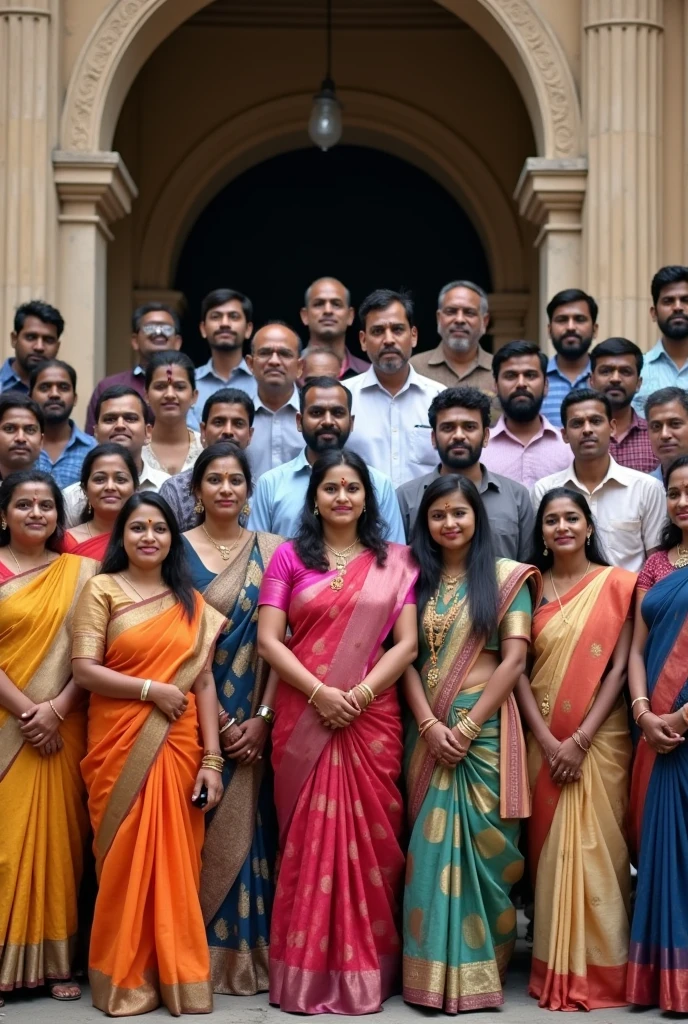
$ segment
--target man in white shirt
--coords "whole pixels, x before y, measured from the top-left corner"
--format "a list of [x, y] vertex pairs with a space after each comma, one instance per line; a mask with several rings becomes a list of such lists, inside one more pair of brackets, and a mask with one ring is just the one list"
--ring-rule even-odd
[[408, 481], [426, 474], [435, 467], [437, 456], [432, 444], [428, 415], [428, 409], [433, 399], [445, 389], [444, 385], [418, 374], [410, 364], [410, 359], [417, 342], [413, 302], [407, 294], [380, 288], [367, 297], [360, 306], [359, 316], [362, 327], [359, 336], [361, 346], [371, 360], [372, 368], [346, 382], [353, 398], [353, 410], [358, 426], [348, 445], [369, 464], [388, 476], [395, 488]]
[[[134, 388], [116, 383], [103, 391], [97, 399], [94, 409], [95, 420], [94, 435], [98, 444], [109, 442], [116, 443], [129, 450], [139, 472], [139, 490], [158, 491], [169, 475], [145, 465], [142, 458], [142, 449], [149, 439], [151, 431], [149, 406]], [[64, 489], [63, 494], [67, 527], [77, 526], [86, 501], [81, 485], [77, 482]]]
[[615, 429], [610, 400], [606, 395], [586, 388], [572, 390], [562, 402], [562, 434], [574, 453], [574, 463], [567, 469], [543, 478], [534, 485], [531, 496], [536, 513], [544, 494], [557, 487], [569, 487], [583, 494], [587, 500], [596, 523], [603, 548], [611, 564], [635, 572], [641, 569], [647, 557], [659, 547], [661, 531], [666, 518], [664, 490], [660, 482], [649, 475], [620, 465], [609, 455], [610, 441]]
[[255, 414], [252, 443], [248, 454], [255, 483], [262, 474], [293, 459], [303, 448], [303, 438], [297, 427], [296, 417], [299, 412], [299, 394], [296, 382], [301, 376], [303, 369], [300, 338], [289, 326], [281, 322], [273, 321], [262, 327], [253, 338], [247, 362], [257, 382], [257, 393], [254, 399]]

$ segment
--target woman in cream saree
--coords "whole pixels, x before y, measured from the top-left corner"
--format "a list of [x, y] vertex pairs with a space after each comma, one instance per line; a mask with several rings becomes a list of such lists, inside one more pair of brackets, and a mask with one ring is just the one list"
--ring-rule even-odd
[[625, 679], [631, 635], [631, 612], [636, 576], [624, 570], [606, 566], [594, 534], [594, 525], [586, 500], [579, 493], [559, 488], [543, 496], [536, 522], [536, 556], [544, 573], [546, 601], [536, 610], [533, 623], [533, 664], [530, 682], [522, 677], [516, 693], [529, 728], [528, 761], [534, 807], [528, 830], [530, 863], [535, 893], [534, 939], [530, 991], [542, 1007], [555, 1010], [591, 1009], [625, 1005], [629, 931], [630, 864], [624, 829], [627, 805], [631, 746], [626, 705], [621, 692]]
[[75, 680], [91, 691], [88, 730], [88, 752], [81, 766], [87, 789], [99, 885], [89, 954], [89, 974], [94, 1005], [113, 1017], [144, 1013], [163, 1003], [173, 1015], [212, 1011], [209, 956], [198, 894], [205, 817], [194, 804], [206, 787], [209, 809], [219, 801], [222, 791], [216, 697], [209, 665], [224, 618], [193, 592], [186, 570], [181, 539], [169, 507], [156, 493], [140, 492], [128, 500], [118, 518], [102, 570], [84, 590], [75, 617], [72, 658]]
[[22, 987], [34, 988], [48, 981], [54, 998], [79, 998], [79, 988], [69, 981], [77, 927], [77, 901], [88, 822], [79, 765], [87, 744], [85, 702], [71, 679], [70, 644], [73, 613], [83, 586], [96, 569], [96, 563], [52, 550], [64, 520], [61, 494], [49, 475], [27, 470], [7, 477], [0, 491], [0, 823], [0, 992]]

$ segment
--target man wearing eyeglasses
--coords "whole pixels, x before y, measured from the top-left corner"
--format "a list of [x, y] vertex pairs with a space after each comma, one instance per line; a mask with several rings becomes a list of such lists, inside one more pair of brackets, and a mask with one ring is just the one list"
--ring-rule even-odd
[[[86, 421], [86, 432], [93, 435], [95, 424], [95, 412], [99, 397], [108, 388], [114, 385], [124, 385], [133, 389], [145, 399], [145, 368], [150, 358], [158, 352], [169, 350], [180, 350], [182, 342], [180, 322], [177, 313], [169, 306], [159, 302], [150, 302], [137, 308], [133, 313], [131, 342], [132, 348], [137, 355], [137, 364], [131, 369], [103, 378], [96, 387], [89, 402]], [[192, 427], [196, 420], [191, 411], [189, 415], [192, 419]]]
[[281, 321], [272, 321], [263, 326], [254, 336], [251, 343], [251, 353], [246, 360], [255, 378], [258, 390], [254, 399], [255, 413], [252, 442], [247, 451], [255, 481], [266, 471], [289, 462], [303, 451], [303, 436], [297, 428], [296, 415], [299, 411], [299, 393], [296, 384], [302, 373], [301, 340], [294, 330]]

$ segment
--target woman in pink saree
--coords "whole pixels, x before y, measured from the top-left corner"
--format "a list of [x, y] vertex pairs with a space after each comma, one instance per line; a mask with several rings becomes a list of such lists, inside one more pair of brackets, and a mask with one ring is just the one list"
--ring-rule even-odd
[[273, 911], [270, 950], [270, 1000], [287, 1012], [361, 1014], [379, 1011], [382, 1002], [398, 988], [401, 947], [399, 932], [404, 856], [400, 843], [404, 807], [398, 785], [402, 764], [402, 729], [396, 683], [416, 655], [415, 565], [407, 548], [383, 542], [377, 503], [366, 465], [358, 456], [343, 450], [322, 454], [313, 468], [300, 529], [295, 541], [279, 546], [264, 576], [259, 601], [258, 649], [280, 676], [272, 738], [281, 863]]

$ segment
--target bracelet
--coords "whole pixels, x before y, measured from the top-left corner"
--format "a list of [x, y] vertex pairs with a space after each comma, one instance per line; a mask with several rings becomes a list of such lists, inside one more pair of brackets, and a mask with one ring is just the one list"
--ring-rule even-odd
[[367, 706], [371, 704], [375, 699], [375, 695], [370, 686], [362, 682], [357, 685], [367, 699]]
[[315, 685], [313, 690], [308, 701], [308, 704], [314, 704], [315, 697], [324, 684], [320, 682]]
[[473, 740], [474, 737], [466, 725], [465, 721], [465, 717], [460, 717], [457, 722], [455, 728], [468, 739]]
[[651, 708], [647, 708], [647, 709], [642, 710], [634, 720], [636, 725], [638, 725], [640, 720], [643, 716], [645, 714], [650, 713]]
[[140, 697], [140, 701], [146, 701], [148, 698], [148, 694], [152, 681], [151, 679], [146, 679], [143, 684]]
[[275, 710], [266, 705], [260, 705], [253, 717], [259, 718], [263, 719], [267, 726], [271, 726], [275, 720]]
[[230, 718], [232, 719], [228, 719], [226, 723], [220, 727], [219, 732], [220, 735], [226, 731], [232, 726], [237, 723], [235, 718]]
[[472, 739], [476, 739], [480, 734], [482, 727], [477, 725], [470, 717], [465, 709], [462, 709], [459, 713], [459, 722], [463, 723], [464, 728], [460, 729], [461, 732]]
[[220, 754], [212, 753], [207, 753], [202, 757], [201, 767], [202, 769], [211, 770], [222, 773], [224, 769], [224, 759]]
[[649, 697], [645, 696], [641, 697], [638, 697], [634, 699], [631, 703], [631, 710], [632, 710], [635, 704], [642, 701], [646, 701], [650, 703]]
[[573, 740], [585, 754], [590, 750], [590, 745], [587, 747], [584, 746], [579, 737], [581, 735], [585, 735], [580, 732], [580, 730], [576, 730], [572, 735]]
[[439, 724], [439, 720], [436, 718], [432, 718], [426, 720], [419, 728], [419, 737], [423, 738], [426, 733], [436, 724]]
[[48, 702], [51, 709], [61, 722], [64, 722], [64, 717], [59, 713], [54, 705], [52, 698]]

